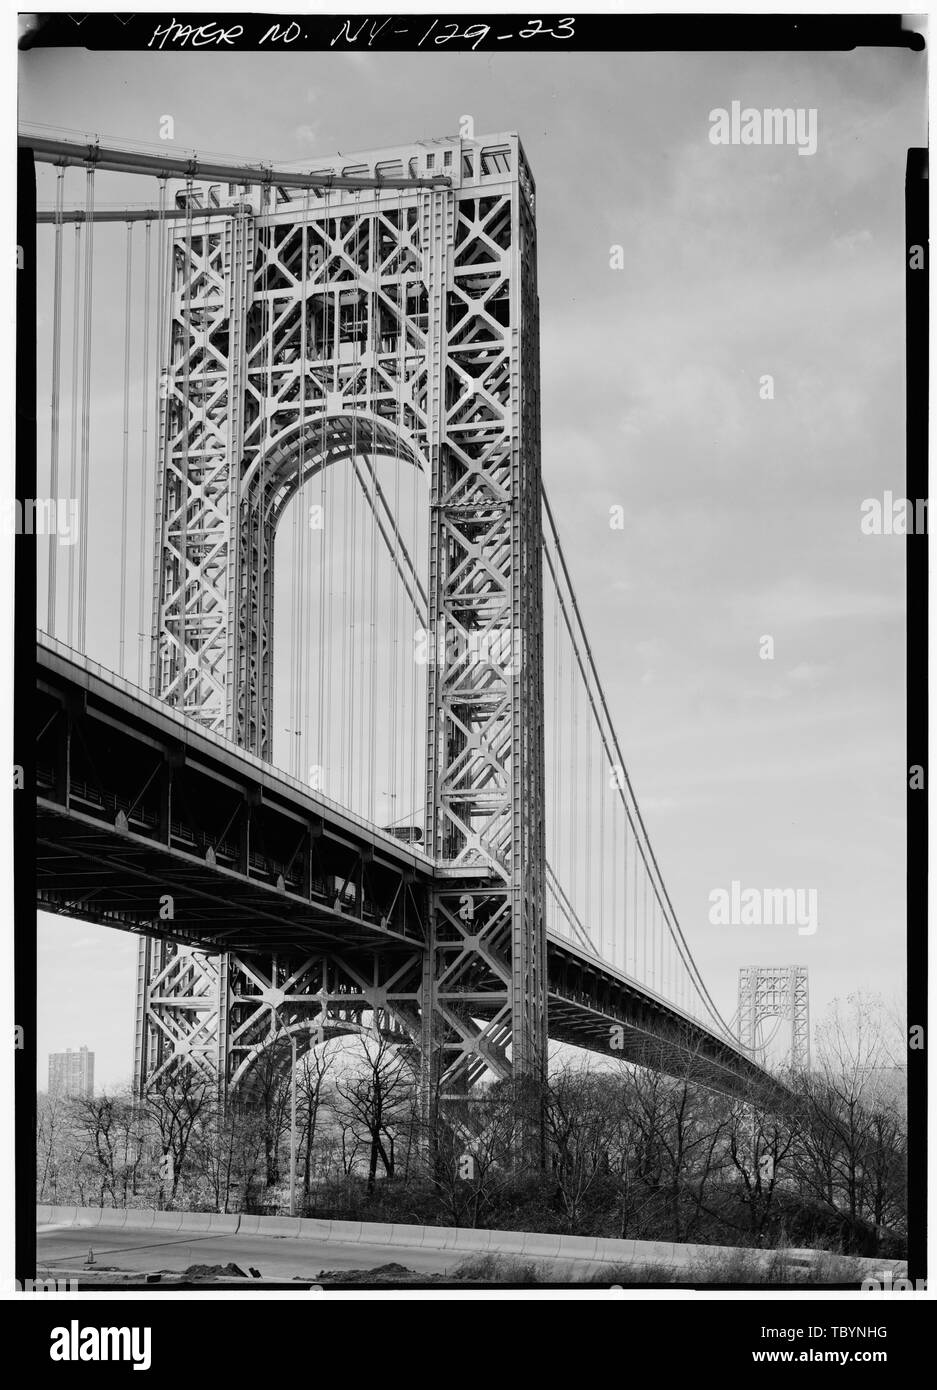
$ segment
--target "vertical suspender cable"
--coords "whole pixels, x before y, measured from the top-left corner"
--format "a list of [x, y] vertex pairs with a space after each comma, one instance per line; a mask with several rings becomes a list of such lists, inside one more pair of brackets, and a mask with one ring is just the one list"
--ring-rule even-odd
[[662, 930], [659, 915], [659, 905], [655, 899], [652, 905], [653, 943], [652, 966], [652, 976], [656, 990], [660, 993], [661, 989], [661, 968]]
[[[271, 279], [271, 254], [274, 225], [267, 219], [266, 242], [260, 237], [263, 261], [261, 320], [261, 341], [258, 354], [261, 391], [261, 435], [260, 439], [261, 461], [256, 511], [257, 525], [257, 547], [255, 593], [255, 661], [251, 677], [253, 685], [254, 729], [253, 751], [260, 757], [263, 752], [263, 735], [262, 730], [264, 707], [265, 645], [264, 609], [266, 600], [266, 528], [267, 454], [269, 443], [269, 418], [271, 381], [270, 358], [271, 318], [269, 294]], [[269, 186], [264, 185], [261, 194], [261, 210], [268, 215]]]
[[[424, 828], [424, 842], [430, 854], [436, 853], [436, 828], [433, 822], [433, 807], [425, 801], [427, 768], [424, 763], [423, 778], [417, 781], [417, 745], [420, 740], [420, 729], [428, 705], [429, 695], [435, 681], [435, 664], [440, 658], [437, 631], [427, 632], [427, 643], [432, 642], [432, 649], [428, 649], [428, 662], [420, 668], [415, 658], [415, 647], [411, 651], [411, 676], [410, 779], [409, 803], [412, 808], [413, 823], [417, 823], [422, 813]], [[411, 493], [411, 533], [418, 561], [418, 488], [414, 486]], [[432, 445], [427, 440], [428, 485], [431, 517], [436, 483]], [[429, 597], [445, 641], [444, 616], [440, 611], [438, 573], [434, 591]], [[427, 221], [431, 240], [436, 223], [436, 191], [431, 189], [427, 195], [429, 210]], [[433, 328], [433, 306], [427, 295], [427, 313], [424, 331], [427, 335]], [[412, 212], [420, 236], [421, 209], [424, 205], [422, 195], [418, 195], [418, 201]], [[422, 255], [436, 257], [433, 247], [421, 247]], [[407, 316], [405, 281], [401, 286], [404, 299], [404, 326]], [[444, 535], [437, 533], [437, 544], [441, 547], [448, 543]], [[422, 668], [425, 680], [422, 690], [418, 689], [419, 673]], [[428, 525], [424, 532], [426, 546], [430, 544]], [[439, 553], [436, 564], [442, 567], [443, 557]], [[418, 695], [422, 695], [422, 710], [418, 708]], [[432, 615], [428, 613], [428, 627], [432, 622]], [[427, 548], [427, 574], [430, 553]]]
[[[181, 474], [181, 492], [178, 509], [180, 571], [179, 578], [178, 642], [184, 655], [189, 640], [188, 631], [189, 551], [188, 518], [190, 494], [189, 449], [193, 431], [190, 402], [190, 382], [192, 355], [192, 283], [194, 271], [193, 234], [193, 212], [194, 186], [191, 177], [186, 180], [185, 197], [185, 256], [184, 271], [182, 364], [183, 368], [183, 395], [180, 468]], [[197, 716], [201, 702], [202, 649], [201, 616], [201, 595], [197, 594], [191, 634], [195, 647], [195, 681], [192, 711]], [[180, 675], [183, 709], [188, 710], [191, 687], [186, 689], [187, 674], [184, 668]]]
[[609, 861], [612, 866], [612, 965], [617, 965], [617, 946], [621, 937], [621, 932], [619, 928], [619, 798], [612, 796], [612, 854]]
[[[327, 706], [331, 707], [332, 663], [331, 656], [332, 608], [334, 587], [333, 564], [333, 519], [328, 510], [328, 469], [326, 431], [329, 392], [331, 388], [330, 364], [328, 266], [329, 260], [328, 248], [329, 244], [328, 193], [326, 193], [325, 211], [320, 225], [322, 246], [320, 263], [322, 318], [321, 341], [318, 345], [317, 359], [320, 363], [321, 433], [319, 449], [320, 503], [325, 534], [320, 539], [320, 555], [319, 604], [320, 616], [317, 725], [318, 731], [318, 760], [323, 767], [332, 762], [330, 751], [331, 725], [327, 718]], [[325, 680], [326, 667], [329, 672], [328, 692]]]
[[[375, 817], [375, 790], [374, 775], [377, 752], [376, 745], [376, 680], [378, 664], [377, 631], [376, 621], [378, 598], [377, 575], [378, 570], [376, 496], [371, 511], [371, 579], [370, 650], [369, 654], [370, 674], [369, 708], [368, 783], [367, 802], [369, 818], [373, 821]], [[370, 327], [370, 341], [375, 342], [373, 323]], [[368, 459], [372, 473], [375, 467], [373, 459]], [[374, 472], [375, 488], [377, 480]]]
[[648, 866], [642, 852], [641, 861], [645, 871], [641, 875], [641, 979], [648, 984]]
[[[300, 776], [301, 754], [304, 647], [303, 638], [305, 611], [304, 588], [305, 540], [306, 521], [305, 504], [303, 383], [304, 379], [303, 336], [304, 307], [300, 288], [299, 344], [296, 357], [298, 369], [298, 449], [296, 488], [292, 503], [293, 524], [292, 597], [290, 620], [290, 741], [288, 745], [288, 767], [293, 776]], [[305, 244], [305, 222], [299, 229], [300, 283], [303, 277], [303, 263]]]
[[[168, 465], [171, 454], [172, 405], [170, 401], [170, 370], [172, 358], [172, 336], [171, 297], [175, 284], [175, 245], [165, 236], [165, 196], [167, 192], [167, 179], [160, 178], [160, 212], [158, 216], [156, 238], [156, 361], [158, 384], [153, 400], [153, 424], [154, 452], [153, 490], [147, 499], [147, 505], [152, 504], [153, 532], [153, 587], [150, 634], [150, 693], [160, 692], [160, 675], [158, 671], [163, 613], [165, 574], [168, 563], [164, 536], [167, 506]], [[146, 626], [142, 639], [146, 646]]]
[[[354, 640], [356, 585], [355, 564], [355, 496], [349, 477], [356, 458], [356, 414], [352, 401], [352, 433], [351, 460], [345, 468], [346, 503], [345, 562], [346, 590], [346, 605], [343, 616], [346, 625], [345, 646], [346, 663], [343, 675], [345, 686], [343, 693], [343, 707], [347, 729], [347, 738], [344, 760], [344, 797], [346, 806], [352, 807], [354, 787], [353, 766], [355, 703], [354, 674]], [[341, 291], [338, 300], [340, 351], [341, 355], [342, 326]], [[356, 310], [352, 304], [352, 336], [356, 321]]]
[[[75, 500], [78, 487], [78, 441], [79, 369], [80, 353], [79, 348], [80, 300], [82, 261], [81, 223], [75, 222], [75, 234], [72, 337], [71, 428], [69, 497]], [[69, 546], [67, 635], [69, 646], [74, 645], [76, 609], [76, 543]]]
[[[580, 760], [580, 730], [578, 730], [578, 709], [576, 675], [576, 670], [570, 661], [570, 739], [571, 759], [570, 790], [577, 802], [580, 795], [580, 770], [577, 765]], [[580, 875], [578, 861], [578, 849], [576, 829], [580, 818], [580, 808], [570, 799], [570, 898], [577, 913], [580, 909], [576, 889]]]
[[[362, 520], [361, 550], [359, 557], [357, 491], [350, 487], [352, 541], [351, 554], [351, 571], [352, 577], [349, 681], [352, 694], [351, 698], [349, 748], [349, 806], [355, 805], [355, 770], [358, 774], [357, 784], [358, 792], [356, 810], [362, 810], [364, 681], [358, 679], [363, 639], [363, 623], [359, 618], [358, 595], [359, 566], [361, 573], [361, 608], [363, 612], [365, 601], [364, 576], [365, 553], [363, 537], [364, 525]], [[358, 429], [360, 302], [362, 291], [354, 287], [352, 321], [352, 467], [358, 467]], [[356, 190], [354, 218], [355, 228], [353, 243], [356, 263], [360, 253], [360, 192]], [[355, 699], [357, 695], [357, 739], [355, 738], [356, 722]]]
[[[392, 593], [391, 631], [389, 650], [390, 684], [389, 716], [387, 734], [387, 775], [388, 823], [396, 825], [398, 814], [397, 751], [400, 649], [399, 644], [399, 620], [401, 597], [401, 586], [394, 582]], [[405, 369], [405, 282], [401, 279], [399, 285], [398, 321], [395, 326], [395, 392], [394, 521], [394, 547], [393, 562], [396, 570], [398, 565], [400, 512], [400, 430], [403, 425], [403, 380]], [[402, 189], [397, 191], [397, 215], [398, 243], [402, 238], [403, 219], [402, 202]], [[396, 255], [394, 261], [399, 273], [400, 267]]]
[[164, 550], [164, 520], [166, 513], [166, 488], [170, 447], [172, 413], [169, 400], [171, 353], [171, 332], [167, 334], [171, 297], [174, 287], [175, 248], [166, 237], [166, 210], [167, 178], [159, 179], [159, 211], [156, 252], [156, 336], [155, 347], [159, 384], [154, 397], [154, 414], [155, 462], [152, 501], [154, 566], [153, 570], [152, 623], [150, 654], [150, 689], [155, 695], [160, 687], [158, 668], [160, 651], [164, 573], [167, 562]]
[[[375, 820], [375, 783], [374, 778], [376, 755], [376, 679], [378, 670], [377, 625], [376, 621], [378, 596], [377, 579], [378, 556], [377, 549], [377, 493], [378, 481], [374, 459], [369, 455], [367, 461], [372, 486], [370, 575], [371, 579], [370, 608], [370, 638], [369, 661], [370, 671], [367, 788], [367, 814], [371, 820]], [[373, 353], [380, 351], [376, 318], [378, 311], [375, 293], [368, 289], [365, 326], [366, 362], [369, 347]], [[380, 261], [377, 248], [378, 222], [377, 218], [369, 225], [368, 244], [368, 277], [380, 276]], [[367, 401], [371, 405], [371, 391], [372, 375], [370, 366], [365, 365]]]
[[311, 583], [312, 579], [312, 547], [311, 520], [306, 473], [306, 429], [308, 333], [307, 309], [309, 200], [310, 193], [307, 188], [304, 192], [303, 220], [300, 251], [301, 257], [300, 295], [301, 308], [300, 331], [300, 461], [302, 528], [303, 537], [302, 548], [301, 583], [302, 588], [300, 640], [302, 644], [302, 657], [300, 665], [300, 735], [297, 739], [297, 776], [301, 776], [308, 763], [308, 743], [310, 716], [311, 661], [313, 648]]
[[[296, 711], [298, 682], [296, 673], [299, 656], [299, 642], [297, 636], [299, 620], [299, 596], [300, 584], [298, 570], [300, 513], [302, 509], [301, 474], [298, 470], [296, 491], [292, 499], [291, 512], [292, 544], [289, 611], [290, 619], [289, 646], [289, 705], [285, 767], [291, 774], [295, 771], [298, 722]], [[274, 725], [272, 738], [274, 743], [277, 729]], [[301, 440], [302, 426], [300, 418], [299, 435]]]
[[139, 546], [140, 578], [138, 600], [138, 642], [137, 683], [142, 688], [144, 684], [144, 652], [146, 617], [145, 604], [146, 588], [145, 581], [147, 562], [147, 505], [149, 493], [148, 478], [149, 465], [148, 444], [150, 329], [151, 221], [145, 222], [143, 312], [143, 348], [141, 418], [141, 451], [139, 507]]
[[[60, 395], [62, 295], [62, 227], [64, 165], [57, 170], [55, 213], [53, 288], [51, 423], [50, 496], [55, 509], [59, 508]], [[58, 540], [55, 534], [49, 536], [47, 614], [47, 630], [51, 637], [55, 635], [56, 623], [57, 575], [56, 571]]]
[[[299, 645], [297, 637], [297, 629], [299, 621], [299, 584], [298, 565], [299, 543], [298, 533], [302, 503], [300, 477], [297, 473], [297, 488], [292, 500], [291, 513], [292, 543], [289, 614], [290, 620], [289, 643], [289, 700], [286, 756], [282, 764], [291, 775], [295, 770], [298, 720], [296, 716], [297, 684], [296, 670], [299, 657]], [[272, 746], [276, 743], [277, 726], [273, 726], [271, 733]]]
[[[622, 927], [623, 949], [623, 970], [629, 974], [628, 952], [629, 936], [634, 934], [629, 931], [630, 920], [628, 909], [628, 886], [629, 882], [628, 867], [629, 845], [629, 820], [626, 813], [623, 826], [624, 844], [622, 859], [623, 865]], [[618, 803], [616, 799], [616, 807]]]
[[124, 340], [123, 407], [123, 434], [121, 502], [120, 574], [119, 587], [119, 672], [122, 678], [125, 674], [126, 594], [129, 463], [130, 377], [131, 329], [132, 251], [133, 224], [129, 220], [126, 225], [125, 333]]
[[652, 894], [651, 901], [645, 901], [644, 909], [646, 922], [648, 926], [648, 938], [650, 955], [646, 975], [650, 988], [656, 988], [655, 973], [656, 958], [655, 935], [655, 915], [652, 914], [655, 907], [655, 901]]
[[288, 736], [286, 765], [291, 774], [296, 772], [296, 746], [298, 742], [298, 728], [297, 705], [298, 688], [297, 671], [300, 644], [298, 634], [300, 624], [299, 597], [301, 586], [299, 574], [299, 533], [303, 501], [301, 481], [292, 505], [292, 558], [291, 581], [289, 674], [289, 693]]
[[591, 919], [593, 842], [592, 833], [592, 807], [594, 795], [593, 778], [593, 761], [592, 756], [593, 738], [588, 707], [585, 711], [585, 753], [586, 765], [584, 790], [585, 794], [585, 826], [584, 845], [585, 867], [584, 898], [584, 921], [591, 939], [595, 939], [595, 925]]
[[659, 914], [659, 906], [655, 901], [656, 937], [655, 945], [657, 962], [655, 973], [655, 979], [659, 993], [662, 987], [663, 955], [663, 924]]
[[554, 868], [559, 871], [560, 778], [560, 714], [559, 710], [560, 650], [560, 608], [554, 588], [552, 592], [553, 606], [553, 814], [551, 856]]
[[[321, 471], [321, 503], [325, 520], [327, 543], [327, 562], [324, 548], [321, 554], [322, 575], [321, 580], [322, 608], [327, 614], [327, 631], [324, 630], [323, 657], [320, 666], [320, 683], [319, 734], [321, 751], [327, 755], [329, 767], [333, 764], [332, 741], [333, 674], [336, 663], [331, 659], [334, 624], [335, 585], [334, 546], [334, 507], [330, 509], [326, 428], [329, 396], [334, 389], [337, 352], [337, 315], [333, 312], [330, 319], [331, 294], [330, 283], [332, 228], [330, 217], [330, 195], [326, 189], [323, 224], [322, 302], [323, 306], [322, 369], [322, 431], [320, 445]], [[326, 654], [328, 658], [328, 683], [326, 688], [325, 676]], [[338, 786], [337, 779], [330, 783], [330, 789]], [[326, 584], [329, 601], [325, 602]]]
[[[413, 662], [413, 648], [401, 643], [401, 631], [406, 621], [406, 599], [400, 587], [395, 584], [393, 615], [393, 643], [394, 687], [390, 738], [391, 762], [390, 788], [392, 820], [396, 823], [401, 813], [400, 808], [405, 803], [402, 759], [398, 757], [398, 744], [406, 745], [400, 704], [405, 703], [405, 678], [400, 669], [401, 660]], [[395, 537], [394, 565], [396, 569], [398, 562], [402, 502], [401, 483], [400, 430], [406, 427], [406, 388], [408, 355], [406, 282], [402, 273], [408, 262], [406, 258], [402, 265], [397, 261], [400, 274], [395, 346], [397, 361], [397, 438], [395, 442], [395, 499], [394, 503]], [[398, 245], [404, 242], [406, 217], [402, 190], [398, 190]], [[417, 495], [421, 479], [420, 469], [415, 466], [407, 476], [412, 498]], [[416, 814], [408, 809], [408, 824], [416, 824]], [[417, 557], [417, 538], [411, 534], [410, 541]]]
[[83, 314], [82, 408], [80, 496], [79, 505], [80, 536], [78, 618], [78, 648], [84, 653], [86, 646], [89, 525], [90, 419], [92, 330], [93, 307], [94, 168], [90, 166], [86, 173], [86, 210], [87, 230], [85, 240], [85, 262]]
[[[347, 656], [348, 638], [349, 560], [349, 501], [350, 495], [349, 482], [350, 466], [342, 468], [343, 536], [342, 570], [341, 643], [341, 671], [338, 706], [340, 713], [340, 769], [342, 796], [348, 805], [348, 790], [347, 783], [349, 760], [346, 739], [348, 716], [348, 703], [351, 698], [351, 692], [347, 687], [348, 660]], [[341, 357], [342, 325], [340, 295], [339, 290], [336, 301], [336, 341], [337, 357]], [[341, 365], [339, 360], [338, 369], [340, 374]]]
[[[354, 585], [353, 592], [353, 617], [351, 639], [352, 665], [350, 675], [353, 689], [358, 695], [358, 739], [354, 742], [354, 702], [352, 706], [352, 777], [350, 793], [355, 795], [354, 774], [356, 756], [357, 760], [358, 783], [357, 810], [363, 811], [364, 747], [364, 680], [357, 677], [363, 666], [364, 624], [364, 611], [366, 602], [364, 524], [362, 519], [359, 559], [357, 535], [357, 491], [351, 490], [352, 504]], [[361, 320], [360, 313], [362, 290], [356, 288], [354, 292], [353, 311], [353, 372], [352, 461], [354, 468], [359, 465], [358, 422]], [[356, 263], [360, 261], [361, 230], [360, 211], [360, 191], [355, 190], [355, 227], [354, 242]], [[357, 588], [360, 565], [361, 584], [361, 615], [359, 619]]]
[[[554, 586], [554, 613], [558, 632], [555, 685], [557, 690], [556, 703], [557, 737], [557, 789], [555, 806], [556, 832], [555, 867], [558, 873], [562, 873], [561, 864], [568, 846], [565, 835], [561, 841], [560, 828], [560, 814], [568, 816], [570, 809], [570, 797], [566, 793], [569, 785], [564, 759], [568, 719], [564, 715], [564, 676], [563, 661], [565, 637], [558, 627], [559, 605], [559, 596]], [[564, 882], [569, 883], [569, 865], [563, 878]]]
[[629, 816], [627, 828], [630, 832], [631, 847], [629, 872], [630, 876], [630, 905], [628, 909], [628, 916], [630, 935], [632, 972], [634, 978], [638, 979], [638, 947], [639, 933], [638, 926], [637, 903], [638, 861], [638, 843], [636, 829]]
[[605, 924], [606, 888], [605, 864], [610, 862], [613, 879], [616, 869], [614, 855], [606, 856], [606, 803], [609, 786], [608, 776], [600, 748], [598, 752], [598, 765], [600, 770], [599, 797], [599, 851], [596, 876], [600, 897], [600, 930], [603, 952], [605, 939]]
[[[370, 559], [371, 579], [370, 650], [369, 654], [370, 676], [369, 707], [369, 741], [368, 745], [367, 798], [368, 815], [372, 822], [375, 818], [375, 790], [374, 775], [377, 752], [376, 745], [376, 679], [378, 666], [377, 627], [376, 618], [378, 599], [377, 574], [378, 568], [376, 498], [371, 513], [371, 555]], [[369, 459], [370, 468], [374, 468], [373, 460]]]
[[[667, 918], [668, 928], [676, 939], [686, 968], [691, 973], [693, 986], [709, 1014], [721, 1030], [731, 1035], [731, 1030], [722, 1018], [701, 976], [682, 932], [664, 883], [633, 792], [592, 655], [560, 543], [557, 529], [546, 493], [542, 490], [544, 510], [553, 540], [560, 569], [565, 579], [582, 644], [582, 655], [573, 637], [574, 652], [581, 664], [583, 653], [590, 670], [610, 741], [610, 746], [614, 747], [623, 775], [622, 799], [630, 819], [633, 810], [635, 821], [632, 826], [636, 840], [639, 827], [642, 835], [642, 858], [649, 878], [653, 867], [652, 887], [661, 909]], [[591, 701], [591, 692], [586, 689]], [[630, 800], [626, 801], [625, 790]], [[549, 549], [546, 553], [549, 562]]]

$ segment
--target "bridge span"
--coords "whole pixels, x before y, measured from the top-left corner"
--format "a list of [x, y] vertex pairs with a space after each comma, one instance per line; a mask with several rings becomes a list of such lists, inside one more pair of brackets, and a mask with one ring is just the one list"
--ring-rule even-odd
[[[352, 1016], [389, 1002], [405, 1022], [419, 1028], [417, 979], [428, 944], [429, 893], [455, 875], [464, 887], [467, 869], [454, 870], [233, 743], [41, 632], [37, 641], [37, 907], [201, 952], [297, 961], [329, 956], [337, 977], [328, 988], [329, 1003]], [[784, 1088], [729, 1040], [596, 955], [585, 943], [548, 931], [548, 1028], [551, 1039], [693, 1079], [726, 1092], [781, 1097]], [[500, 999], [468, 975], [456, 987], [472, 1017], [489, 1021]], [[509, 975], [509, 960], [498, 960], [492, 944], [493, 965]], [[483, 871], [477, 870], [480, 889], [488, 883]]]

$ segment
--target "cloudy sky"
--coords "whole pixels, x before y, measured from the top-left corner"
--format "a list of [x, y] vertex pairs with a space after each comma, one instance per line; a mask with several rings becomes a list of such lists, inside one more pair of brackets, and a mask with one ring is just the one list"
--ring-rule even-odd
[[[543, 468], [595, 654], [654, 846], [693, 952], [724, 1016], [732, 1015], [740, 964], [807, 963], [815, 1018], [835, 996], [865, 988], [900, 997], [904, 970], [904, 658], [903, 541], [859, 532], [861, 502], [903, 489], [903, 185], [906, 148], [924, 142], [924, 54], [873, 52], [825, 55], [212, 55], [28, 53], [21, 60], [21, 119], [153, 142], [164, 114], [174, 116], [176, 145], [289, 162], [456, 132], [462, 115], [472, 115], [477, 133], [518, 130], [537, 181], [542, 360]], [[86, 1043], [98, 1053], [98, 1082], [112, 1084], [128, 1076], [133, 1010], [133, 940], [83, 923], [40, 919], [40, 1081], [47, 1051]], [[817, 888], [820, 926], [811, 938], [793, 928], [708, 925], [709, 893], [731, 884]], [[710, 110], [742, 106], [817, 108], [818, 151], [710, 144]], [[609, 507], [624, 506], [624, 529], [609, 529]], [[762, 636], [774, 637], [774, 660], [759, 658]], [[610, 247], [623, 247], [624, 268], [610, 269]], [[770, 373], [775, 397], [762, 400], [758, 383]]]

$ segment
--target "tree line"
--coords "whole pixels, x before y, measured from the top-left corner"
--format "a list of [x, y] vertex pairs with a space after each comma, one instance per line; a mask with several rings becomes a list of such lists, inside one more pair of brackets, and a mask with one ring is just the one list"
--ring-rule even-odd
[[41, 1203], [266, 1212], [287, 1210], [291, 1139], [296, 1143], [296, 1213], [335, 1219], [380, 1220], [763, 1247], [786, 1244], [901, 1257], [906, 1236], [906, 1124], [903, 1081], [888, 1019], [876, 1002], [855, 997], [835, 1007], [817, 1033], [817, 1064], [807, 1073], [784, 1077], [793, 1098], [783, 1111], [767, 1108], [756, 1093], [727, 1096], [708, 1089], [692, 1056], [678, 1077], [604, 1059], [560, 1062], [541, 1083], [502, 1081], [474, 1088], [469, 1098], [438, 1105], [419, 1097], [409, 1052], [378, 1032], [331, 1040], [301, 1056], [296, 1068], [296, 1136], [291, 1133], [292, 1089], [288, 1042], [274, 1042], [255, 1064], [249, 1089], [222, 1106], [212, 1079], [181, 1068], [160, 1077], [138, 1098], [125, 1091], [73, 1099], [41, 1095], [37, 1111], [37, 1198]]

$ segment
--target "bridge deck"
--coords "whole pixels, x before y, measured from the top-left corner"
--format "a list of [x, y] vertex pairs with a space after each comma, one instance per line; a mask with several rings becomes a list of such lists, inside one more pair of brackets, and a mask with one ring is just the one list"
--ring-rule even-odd
[[[422, 853], [190, 720], [44, 635], [37, 644], [38, 730], [36, 761], [37, 904], [41, 909], [200, 947], [208, 951], [369, 954], [410, 954], [426, 945], [425, 893], [434, 882], [452, 877]], [[732, 1045], [672, 1003], [572, 942], [551, 933], [548, 939], [549, 1033], [554, 1039], [674, 1074], [687, 1074], [720, 1090], [777, 1092], [777, 1083]]]

